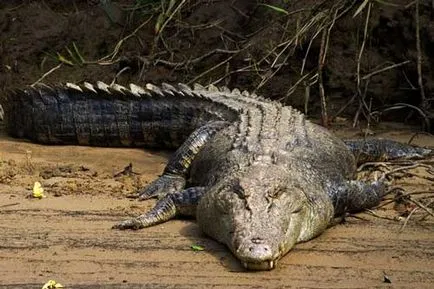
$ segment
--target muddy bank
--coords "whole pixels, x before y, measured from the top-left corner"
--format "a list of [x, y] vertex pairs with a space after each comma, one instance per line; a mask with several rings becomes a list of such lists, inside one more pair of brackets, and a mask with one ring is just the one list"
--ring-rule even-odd
[[[225, 247], [204, 236], [193, 220], [177, 220], [139, 231], [118, 231], [109, 229], [115, 222], [150, 209], [154, 201], [139, 202], [126, 197], [136, 189], [155, 178], [163, 169], [166, 157], [160, 153], [135, 149], [119, 149], [66, 146], [57, 147], [42, 146], [9, 138], [3, 134], [0, 139], [0, 213], [2, 220], [0, 227], [0, 288], [40, 288], [48, 280], [53, 279], [70, 288], [334, 288], [431, 288], [434, 281], [434, 221], [429, 217], [419, 221], [426, 214], [418, 209], [402, 230], [405, 219], [392, 203], [374, 211], [380, 218], [363, 213], [347, 218], [345, 223], [331, 228], [318, 238], [298, 246], [279, 262], [278, 268], [270, 272], [247, 273]], [[395, 183], [407, 191], [434, 190], [434, 183], [424, 178], [407, 175], [396, 179]], [[406, 141], [411, 135], [408, 130], [392, 130], [389, 126], [380, 136]], [[26, 199], [35, 181], [40, 181], [45, 189], [46, 199]], [[113, 177], [131, 162], [137, 175]], [[433, 141], [431, 137], [421, 135], [415, 139], [417, 144], [426, 145]], [[339, 128], [338, 135], [354, 136], [357, 132]], [[197, 253], [191, 249], [191, 245], [201, 245], [206, 249]], [[383, 283], [385, 273], [393, 284]]]

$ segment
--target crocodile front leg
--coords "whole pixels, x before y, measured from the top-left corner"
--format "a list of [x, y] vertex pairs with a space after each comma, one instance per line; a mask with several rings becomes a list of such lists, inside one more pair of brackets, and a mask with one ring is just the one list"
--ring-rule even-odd
[[207, 142], [211, 138], [221, 129], [228, 125], [228, 122], [220, 121], [213, 121], [195, 130], [181, 146], [177, 150], [169, 160], [167, 165], [162, 175], [146, 187], [138, 192], [139, 198], [141, 200], [145, 200], [154, 197], [162, 198], [168, 194], [182, 190], [185, 186], [187, 177], [192, 161], [201, 149]]
[[196, 207], [201, 197], [204, 195], [205, 191], [204, 187], [192, 187], [181, 191], [169, 194], [160, 199], [150, 211], [135, 218], [123, 221], [113, 226], [112, 229], [121, 229], [119, 230], [131, 229], [135, 230], [151, 226], [165, 222], [179, 215], [195, 216], [196, 212]]

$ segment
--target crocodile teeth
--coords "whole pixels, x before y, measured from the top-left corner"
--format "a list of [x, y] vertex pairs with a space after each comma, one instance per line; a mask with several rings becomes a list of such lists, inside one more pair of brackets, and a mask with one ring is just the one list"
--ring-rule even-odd
[[270, 270], [274, 268], [276, 266], [277, 262], [276, 260], [272, 260], [268, 261], [265, 261], [256, 263], [254, 262], [251, 263], [247, 262], [242, 262], [243, 267], [249, 270]]

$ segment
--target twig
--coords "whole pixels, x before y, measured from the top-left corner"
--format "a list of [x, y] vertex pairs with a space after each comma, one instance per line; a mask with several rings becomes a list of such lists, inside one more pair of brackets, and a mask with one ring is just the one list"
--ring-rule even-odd
[[[416, 191], [412, 192], [402, 193], [392, 198], [387, 201], [381, 203], [381, 205], [376, 206], [375, 209], [381, 208], [403, 198], [408, 197], [410, 197], [416, 195], [421, 195], [432, 194], [432, 191]], [[394, 191], [392, 189], [391, 191], [386, 194], [389, 194]], [[433, 195], [432, 197], [434, 197]]]
[[414, 200], [410, 198], [409, 201], [412, 202], [419, 207], [426, 211], [427, 213], [433, 217], [434, 217], [434, 214], [430, 209], [420, 202], [416, 200]]
[[326, 45], [327, 37], [328, 33], [326, 29], [323, 29], [321, 40], [321, 44], [320, 49], [318, 63], [318, 84], [321, 103], [321, 110], [322, 124], [324, 127], [328, 127], [328, 121], [327, 106], [324, 88], [323, 79], [323, 70], [325, 58]]
[[359, 107], [355, 115], [353, 122], [353, 127], [355, 127], [357, 123], [358, 119], [359, 116], [363, 109], [363, 105], [364, 101], [362, 94], [361, 87], [361, 78], [360, 74], [361, 66], [361, 61], [365, 46], [368, 35], [368, 27], [370, 18], [370, 14], [372, 5], [372, 3], [370, 0], [368, 4], [368, 9], [366, 13], [365, 23], [364, 28], [364, 32], [363, 39], [358, 56], [357, 60], [356, 75], [356, 87], [357, 93], [359, 100]]
[[[285, 96], [278, 100], [280, 101], [284, 99], [285, 99], [285, 102], [289, 96], [294, 92], [298, 85], [308, 77], [311, 75], [311, 71], [310, 73], [307, 73], [301, 77], [301, 78], [297, 80], [297, 82], [289, 88]], [[317, 72], [314, 76], [318, 75]]]
[[[199, 57], [193, 59], [180, 62], [173, 62], [165, 60], [158, 59], [155, 61], [155, 65], [159, 64], [160, 63], [170, 67], [175, 67], [186, 66], [194, 64], [196, 64], [213, 55], [217, 53], [228, 54], [236, 54], [240, 52], [242, 50], [229, 50], [219, 49], [215, 49], [211, 51], [210, 51], [203, 55]], [[249, 46], [246, 46], [243, 50], [247, 48]]]
[[194, 83], [199, 79], [210, 72], [214, 70], [223, 65], [232, 59], [235, 55], [233, 55], [218, 64], [210, 68], [204, 72], [197, 76], [187, 83], [189, 85]]
[[369, 209], [365, 209], [364, 211], [370, 214], [375, 217], [388, 220], [393, 221], [397, 221], [397, 219], [396, 218], [392, 218], [384, 216], [381, 216], [374, 212], [374, 211]]
[[360, 172], [364, 170], [366, 166], [367, 167], [369, 166], [380, 167], [386, 167], [384, 168], [389, 169], [389, 167], [390, 163], [386, 162], [368, 162], [364, 163], [357, 168], [356, 172]]
[[[431, 214], [425, 214], [424, 216], [419, 219], [419, 221], [423, 221]], [[426, 206], [429, 207], [432, 203], [433, 205], [434, 201], [429, 202]]]
[[416, 110], [423, 118], [424, 119], [427, 130], [431, 129], [430, 128], [430, 122], [428, 117], [422, 109], [416, 106], [410, 104], [404, 103], [395, 103], [395, 104], [389, 107], [382, 109], [384, 110], [378, 111], [378, 110], [371, 113], [371, 115], [375, 115], [376, 114], [380, 115], [380, 114], [390, 110], [403, 109], [401, 108], [407, 107]]
[[305, 97], [304, 110], [304, 114], [308, 115], [308, 107], [310, 96], [310, 88], [311, 86], [305, 81], [304, 80], [305, 88]]
[[29, 86], [33, 87], [40, 82], [46, 77], [52, 73], [56, 70], [60, 68], [61, 68], [63, 63], [61, 63], [51, 69], [40, 77], [39, 79]]
[[[152, 16], [151, 16], [140, 25], [130, 34], [120, 40], [116, 45], [113, 51], [109, 54], [101, 58], [95, 62], [95, 63], [103, 65], [112, 64], [116, 55], [117, 55], [124, 42], [130, 38], [136, 35], [137, 32], [149, 22], [152, 18]], [[105, 61], [108, 59], [110, 58], [110, 61], [108, 62]]]
[[402, 226], [399, 231], [402, 232], [406, 226], [408, 222], [411, 217], [415, 212], [418, 208], [419, 207], [415, 207], [409, 214], [405, 220]]
[[429, 169], [432, 168], [431, 166], [420, 163], [417, 163], [412, 165], [401, 167], [399, 167], [391, 170], [385, 174], [385, 177], [391, 174], [398, 172], [415, 168], [420, 167], [424, 167]]
[[[423, 110], [427, 110], [429, 103], [428, 105], [428, 100], [426, 99], [423, 82], [422, 67], [422, 56], [420, 40], [420, 27], [419, 6], [419, 0], [416, 0], [415, 16], [416, 20], [416, 37], [417, 59], [417, 63], [418, 81], [421, 98], [421, 106]], [[426, 129], [429, 131], [429, 128]]]
[[363, 80], [369, 79], [371, 77], [375, 75], [391, 69], [396, 68], [400, 66], [404, 65], [410, 62], [410, 60], [405, 60], [407, 61], [403, 61], [403, 62], [391, 65], [388, 66], [383, 68], [376, 71], [374, 71], [366, 75], [361, 78]]
[[127, 66], [123, 68], [122, 68], [115, 76], [112, 81], [110, 85], [114, 85], [116, 82], [118, 77], [124, 72], [131, 69], [129, 68], [131, 67]]

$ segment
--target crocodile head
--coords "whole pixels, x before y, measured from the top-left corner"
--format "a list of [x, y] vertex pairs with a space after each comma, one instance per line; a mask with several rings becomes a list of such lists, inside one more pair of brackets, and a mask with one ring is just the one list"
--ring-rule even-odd
[[303, 239], [302, 235], [306, 235], [305, 231], [310, 229], [312, 213], [303, 189], [296, 184], [287, 169], [276, 165], [255, 165], [248, 168], [234, 177], [224, 180], [217, 184], [201, 199], [197, 211], [197, 219], [200, 226], [206, 234], [226, 245], [241, 262], [245, 268], [252, 270], [272, 270], [276, 265], [278, 260], [290, 250], [298, 240]]

